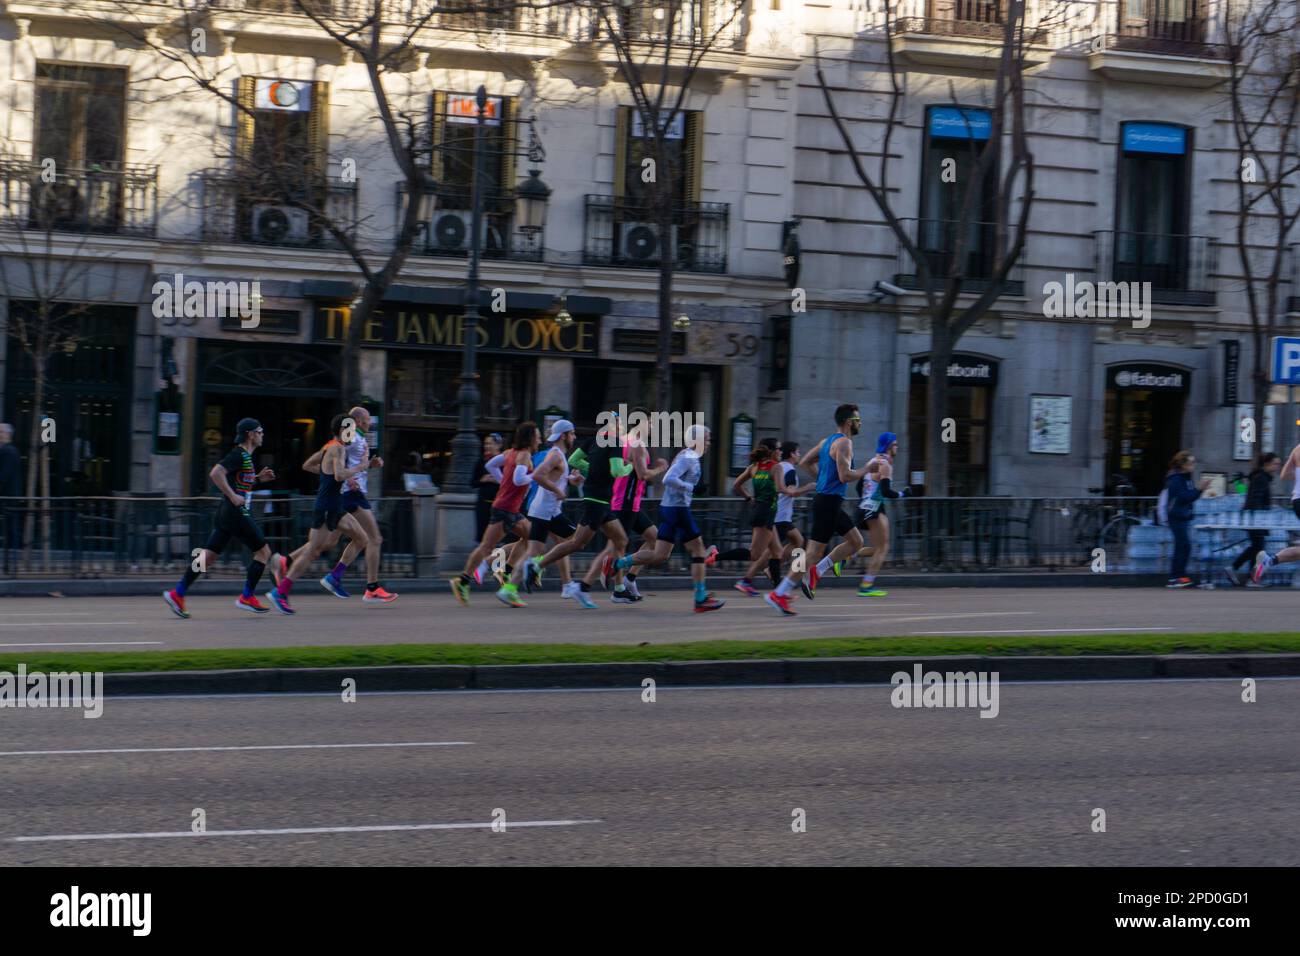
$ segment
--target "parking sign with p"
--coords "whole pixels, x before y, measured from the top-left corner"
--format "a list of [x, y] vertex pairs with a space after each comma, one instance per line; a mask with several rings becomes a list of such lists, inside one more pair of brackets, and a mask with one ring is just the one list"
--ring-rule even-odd
[[1272, 338], [1272, 373], [1271, 380], [1275, 384], [1300, 385], [1300, 338], [1276, 336]]

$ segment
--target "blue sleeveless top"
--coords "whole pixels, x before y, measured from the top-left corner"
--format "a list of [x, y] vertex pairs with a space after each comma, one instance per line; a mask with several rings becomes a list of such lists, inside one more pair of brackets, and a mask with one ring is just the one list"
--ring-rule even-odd
[[[816, 490], [817, 494], [827, 494], [844, 497], [846, 493], [846, 484], [839, 478], [837, 465], [831, 454], [832, 447], [837, 440], [846, 438], [842, 433], [838, 432], [824, 440], [819, 457], [819, 465]], [[854, 467], [851, 459], [850, 467]]]
[[[522, 513], [526, 514], [528, 509], [540, 486], [534, 481], [529, 487], [521, 509]], [[550, 445], [533, 453], [531, 457], [533, 470], [536, 470], [551, 450]]]

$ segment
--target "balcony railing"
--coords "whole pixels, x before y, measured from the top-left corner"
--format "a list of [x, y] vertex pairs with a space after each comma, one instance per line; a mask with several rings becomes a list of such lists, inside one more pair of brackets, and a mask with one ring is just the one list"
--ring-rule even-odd
[[[476, 0], [385, 0], [383, 10], [384, 19], [395, 24], [413, 25], [421, 22], [448, 30], [490, 34], [496, 30], [563, 39], [573, 42], [591, 42], [604, 31], [601, 19], [589, 6], [573, 3], [522, 5], [505, 0], [491, 6]], [[627, 38], [635, 43], [664, 42], [670, 37], [675, 45], [686, 46], [709, 41], [718, 51], [743, 48], [744, 18], [740, 13], [724, 27], [720, 25], [735, 9], [735, 0], [678, 0], [677, 16], [672, 24], [667, 23], [668, 5], [646, 0], [633, 0], [630, 6], [619, 13], [618, 19]], [[317, 15], [344, 22], [360, 21], [370, 16], [373, 8], [372, 0], [212, 0], [212, 5], [220, 9], [275, 14], [300, 15], [304, 4]]]
[[1124, 52], [1139, 52], [1207, 59], [1225, 60], [1230, 57], [1226, 45], [1206, 42], [1207, 21], [1200, 19], [1190, 19], [1178, 22], [1154, 20], [1133, 24], [1121, 24], [1117, 33], [1108, 35], [1105, 42], [1106, 48]]
[[[925, 17], [905, 17], [897, 20], [893, 31], [898, 34], [912, 33], [933, 36], [964, 37], [1000, 41], [1004, 35], [1003, 3], [983, 0], [927, 0]], [[1037, 43], [1046, 41], [1046, 30], [1033, 30], [1029, 41]]]
[[1214, 305], [1216, 297], [1211, 278], [1217, 270], [1217, 246], [1211, 237], [1120, 231], [1100, 231], [1095, 233], [1097, 258], [1096, 265], [1099, 281], [1150, 283], [1151, 301], [1158, 304], [1195, 306]]
[[[653, 209], [647, 203], [618, 197], [589, 195], [585, 197], [584, 263], [640, 268], [658, 268], [665, 254], [661, 246]], [[728, 251], [729, 204], [678, 202], [673, 205], [670, 248], [666, 250], [678, 271], [722, 274], [726, 272]]]
[[[426, 222], [413, 250], [417, 255], [468, 257], [472, 236], [472, 204], [469, 190], [440, 187], [435, 210]], [[485, 196], [480, 253], [486, 259], [505, 259], [523, 261], [543, 261], [543, 231], [526, 231], [514, 228], [515, 198], [513, 192], [496, 192]], [[406, 209], [407, 184], [402, 182], [397, 185], [397, 213], [399, 226]]]
[[[961, 224], [955, 221], [928, 219], [907, 219], [902, 222], [909, 236], [923, 255], [932, 277], [932, 288], [943, 288], [954, 267], [954, 259]], [[988, 289], [995, 270], [995, 224], [990, 222], [972, 222], [965, 225], [967, 233], [962, 262], [956, 264], [961, 280], [961, 292], [980, 293]], [[920, 270], [901, 242], [897, 252], [897, 269], [893, 282], [904, 289], [923, 290]], [[1018, 261], [1010, 270], [1002, 290], [1005, 295], [1024, 295], [1023, 270]]]
[[357, 183], [342, 181], [332, 176], [315, 185], [307, 184], [302, 188], [303, 202], [320, 211], [317, 215], [298, 206], [257, 182], [255, 178], [220, 170], [206, 170], [201, 175], [203, 198], [202, 237], [204, 241], [318, 248], [340, 248], [339, 244], [325, 225], [327, 220], [349, 235], [355, 235], [357, 219]]
[[53, 181], [47, 182], [45, 169], [39, 164], [21, 160], [2, 160], [0, 164], [0, 218], [8, 225], [28, 229], [153, 237], [156, 231], [157, 211], [157, 165], [122, 164], [109, 167], [65, 167], [55, 170]]

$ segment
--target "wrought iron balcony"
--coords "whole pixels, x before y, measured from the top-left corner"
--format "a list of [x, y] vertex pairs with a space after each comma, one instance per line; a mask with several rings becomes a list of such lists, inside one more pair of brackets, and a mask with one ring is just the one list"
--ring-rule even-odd
[[[661, 248], [654, 210], [645, 202], [618, 197], [586, 195], [583, 263], [639, 268], [659, 268], [665, 252]], [[728, 252], [729, 205], [724, 203], [677, 202], [673, 207], [669, 254], [679, 272], [726, 273]]]
[[[469, 189], [457, 189], [440, 186], [435, 210], [426, 222], [413, 250], [414, 254], [465, 258], [469, 253], [472, 234], [472, 204]], [[498, 191], [485, 196], [480, 254], [483, 258], [525, 261], [543, 261], [543, 230], [529, 231], [514, 228], [515, 197], [512, 191]], [[407, 197], [407, 184], [403, 181], [397, 185], [397, 220], [399, 224], [405, 213]]]
[[1212, 278], [1217, 269], [1217, 246], [1211, 237], [1121, 231], [1097, 231], [1095, 237], [1097, 275], [1100, 281], [1150, 283], [1152, 301], [1158, 304], [1194, 306], [1214, 305], [1216, 298]]
[[[955, 221], [931, 219], [906, 219], [902, 222], [910, 238], [924, 257], [931, 276], [931, 289], [943, 289], [956, 264], [962, 292], [978, 294], [988, 289], [995, 270], [995, 224], [990, 222], [973, 222], [966, 224], [967, 234], [961, 263], [954, 262], [961, 224]], [[924, 286], [919, 269], [901, 242], [897, 252], [897, 268], [893, 283], [905, 289], [922, 290]], [[1020, 296], [1024, 293], [1023, 269], [1019, 261], [1010, 270], [1003, 286], [1003, 294]]]
[[157, 165], [123, 164], [54, 168], [50, 182], [44, 167], [29, 160], [0, 160], [0, 218], [8, 225], [28, 229], [151, 237], [156, 234], [157, 211]]
[[[911, 33], [945, 37], [960, 37], [1000, 41], [1005, 34], [1004, 3], [999, 0], [927, 0], [925, 17], [905, 17], [897, 20], [894, 29], [897, 34]], [[1047, 40], [1047, 30], [1037, 29], [1031, 32], [1028, 42], [1041, 43]]]
[[324, 223], [328, 221], [349, 235], [356, 235], [358, 183], [342, 181], [333, 175], [315, 183], [306, 183], [291, 195], [284, 191], [270, 188], [256, 177], [211, 168], [201, 174], [203, 202], [202, 237], [205, 242], [242, 243], [291, 247], [336, 248], [341, 247]]

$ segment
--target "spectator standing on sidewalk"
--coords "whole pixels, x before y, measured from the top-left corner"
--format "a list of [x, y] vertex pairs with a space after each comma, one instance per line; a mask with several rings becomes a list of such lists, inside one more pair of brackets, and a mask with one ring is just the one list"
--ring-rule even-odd
[[1177, 453], [1171, 461], [1165, 484], [1169, 523], [1175, 542], [1170, 578], [1166, 586], [1170, 588], [1187, 588], [1194, 584], [1185, 572], [1191, 552], [1190, 527], [1193, 517], [1194, 503], [1210, 485], [1209, 478], [1196, 482], [1193, 477], [1196, 459], [1190, 451], [1184, 450]]

